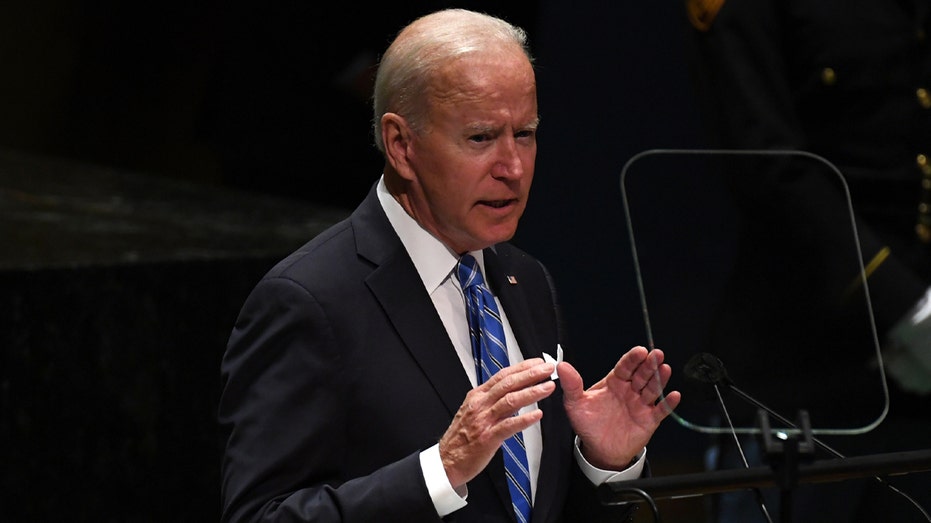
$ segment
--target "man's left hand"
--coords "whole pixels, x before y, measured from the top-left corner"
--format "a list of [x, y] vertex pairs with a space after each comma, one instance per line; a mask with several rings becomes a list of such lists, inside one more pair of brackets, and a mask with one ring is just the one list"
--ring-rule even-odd
[[[585, 391], [581, 376], [569, 363], [561, 362], [557, 369], [564, 393], [564, 404], [573, 429], [581, 440], [583, 456], [594, 466], [606, 470], [623, 470], [643, 449], [661, 422], [679, 403], [681, 396], [678, 390], [662, 395], [672, 371], [669, 365], [663, 363], [664, 353], [657, 348], [651, 351], [638, 346], [625, 353], [606, 377]], [[657, 401], [663, 395], [663, 401]]]

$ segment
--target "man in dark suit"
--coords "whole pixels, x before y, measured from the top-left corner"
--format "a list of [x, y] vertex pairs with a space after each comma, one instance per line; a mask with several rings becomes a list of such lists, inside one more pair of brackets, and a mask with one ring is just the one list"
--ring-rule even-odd
[[[222, 363], [223, 389], [218, 418], [227, 436], [222, 471], [222, 521], [519, 521], [509, 490], [502, 445], [516, 435], [523, 438], [534, 522], [617, 521], [631, 513], [629, 508], [601, 505], [595, 486], [610, 478], [635, 478], [645, 473], [645, 444], [680, 399], [679, 392], [662, 393], [671, 373], [661, 351], [636, 347], [625, 353], [606, 377], [586, 390], [578, 371], [560, 358], [565, 341], [552, 282], [542, 264], [508, 242], [526, 205], [534, 169], [538, 119], [535, 78], [523, 30], [495, 18], [464, 10], [444, 10], [416, 20], [399, 34], [380, 61], [374, 99], [376, 144], [386, 158], [383, 176], [354, 213], [279, 263], [258, 284], [242, 309]], [[498, 308], [509, 365], [485, 379], [471, 344], [485, 332], [470, 331], [462, 288], [455, 274], [461, 255], [473, 255], [495, 299], [487, 308]]]

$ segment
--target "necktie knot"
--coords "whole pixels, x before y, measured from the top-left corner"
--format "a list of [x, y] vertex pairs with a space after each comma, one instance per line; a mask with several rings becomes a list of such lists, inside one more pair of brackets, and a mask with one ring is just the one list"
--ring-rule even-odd
[[460, 258], [456, 268], [457, 277], [463, 290], [466, 290], [474, 286], [480, 286], [484, 285], [484, 280], [476, 259], [471, 254], [465, 254]]

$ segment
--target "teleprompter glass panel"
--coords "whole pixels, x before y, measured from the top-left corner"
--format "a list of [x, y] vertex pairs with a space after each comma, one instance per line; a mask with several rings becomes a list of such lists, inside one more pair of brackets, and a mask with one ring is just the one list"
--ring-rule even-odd
[[759, 406], [766, 406], [789, 421], [770, 420], [772, 427], [788, 427], [806, 413], [815, 434], [856, 434], [870, 430], [883, 420], [889, 405], [869, 291], [869, 277], [882, 258], [881, 246], [862, 244], [845, 175], [820, 156], [798, 151], [654, 150], [637, 154], [625, 166], [619, 180], [649, 348], [661, 348], [674, 371], [668, 389], [683, 391], [683, 400], [672, 416], [684, 426], [702, 432], [759, 431]]

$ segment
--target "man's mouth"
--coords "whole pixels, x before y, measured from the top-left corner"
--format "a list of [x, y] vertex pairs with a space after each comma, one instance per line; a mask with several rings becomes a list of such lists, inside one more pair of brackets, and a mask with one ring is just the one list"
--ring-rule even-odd
[[481, 204], [495, 208], [502, 208], [507, 206], [513, 202], [513, 199], [509, 199], [505, 200], [501, 200], [485, 201], [480, 202]]

